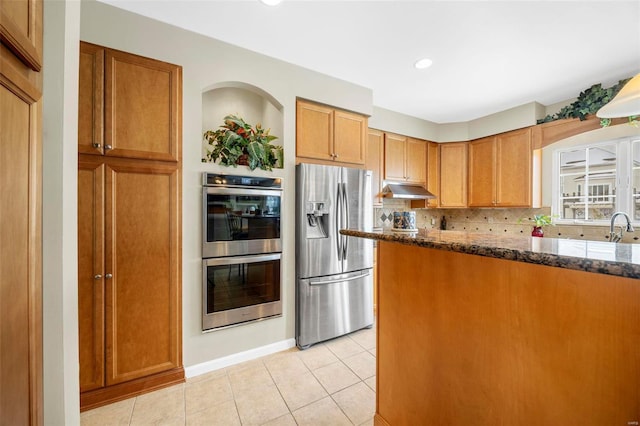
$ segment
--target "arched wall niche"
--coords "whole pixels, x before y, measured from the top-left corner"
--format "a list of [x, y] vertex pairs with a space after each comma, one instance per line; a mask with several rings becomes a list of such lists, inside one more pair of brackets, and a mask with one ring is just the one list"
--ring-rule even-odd
[[640, 128], [627, 123], [601, 128], [578, 134], [558, 141], [544, 147], [542, 151], [542, 206], [551, 206], [552, 198], [553, 157], [553, 153], [556, 149], [593, 144], [599, 142], [613, 141], [630, 137], [640, 137]]
[[[272, 144], [282, 146], [284, 142], [282, 138], [284, 128], [283, 117], [283, 105], [274, 97], [263, 89], [244, 82], [230, 81], [215, 84], [204, 89], [202, 95], [202, 133], [208, 130], [217, 130], [224, 122], [224, 117], [228, 115], [237, 115], [253, 126], [259, 123], [265, 128], [270, 129], [270, 134], [278, 137]], [[203, 139], [202, 144], [202, 158], [205, 158], [207, 144]]]

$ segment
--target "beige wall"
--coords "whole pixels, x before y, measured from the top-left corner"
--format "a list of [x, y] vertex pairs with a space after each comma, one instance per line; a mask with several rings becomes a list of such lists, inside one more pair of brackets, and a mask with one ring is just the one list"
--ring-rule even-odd
[[80, 424], [79, 409], [77, 294], [77, 118], [80, 2], [70, 0], [44, 3], [43, 89], [43, 294], [43, 369], [44, 417], [46, 425], [76, 425]]

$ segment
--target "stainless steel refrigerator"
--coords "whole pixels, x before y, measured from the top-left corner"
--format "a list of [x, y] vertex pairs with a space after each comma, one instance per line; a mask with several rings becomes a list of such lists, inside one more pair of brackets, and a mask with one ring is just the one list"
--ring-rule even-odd
[[340, 235], [339, 229], [372, 230], [371, 171], [342, 167], [305, 164], [298, 164], [296, 172], [296, 342], [298, 347], [304, 349], [315, 343], [337, 337], [373, 325], [373, 240]]

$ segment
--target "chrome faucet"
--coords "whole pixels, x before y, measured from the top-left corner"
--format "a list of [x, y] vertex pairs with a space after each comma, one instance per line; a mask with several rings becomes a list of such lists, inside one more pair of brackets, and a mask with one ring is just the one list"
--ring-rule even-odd
[[[632, 225], [629, 217], [626, 213], [622, 212], [617, 212], [612, 215], [610, 225], [610, 232], [609, 234], [611, 242], [619, 242], [622, 238], [624, 231], [630, 232], [634, 232], [634, 229]], [[618, 215], [623, 215], [626, 220], [626, 227], [622, 226], [621, 225], [619, 233], [614, 231], [615, 221]]]

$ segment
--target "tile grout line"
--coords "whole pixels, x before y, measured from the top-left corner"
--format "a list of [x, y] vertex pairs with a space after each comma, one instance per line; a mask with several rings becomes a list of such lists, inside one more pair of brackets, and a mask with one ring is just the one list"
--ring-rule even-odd
[[131, 426], [133, 417], [133, 415], [137, 401], [138, 397], [136, 396], [134, 399], [129, 417], [129, 423], [128, 421], [129, 426]]

